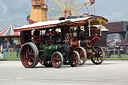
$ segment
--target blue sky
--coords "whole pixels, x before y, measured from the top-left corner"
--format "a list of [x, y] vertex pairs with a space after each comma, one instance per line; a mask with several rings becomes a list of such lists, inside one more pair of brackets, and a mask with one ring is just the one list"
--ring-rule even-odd
[[[21, 25], [28, 24], [28, 21], [27, 23], [26, 18], [29, 14], [30, 16], [31, 4], [31, 0], [0, 0], [0, 28], [2, 28], [6, 27], [10, 25]], [[102, 16], [106, 18], [111, 22], [112, 21], [128, 21], [128, 10], [127, 12], [128, 6], [128, 0], [95, 0], [96, 10], [96, 15]]]

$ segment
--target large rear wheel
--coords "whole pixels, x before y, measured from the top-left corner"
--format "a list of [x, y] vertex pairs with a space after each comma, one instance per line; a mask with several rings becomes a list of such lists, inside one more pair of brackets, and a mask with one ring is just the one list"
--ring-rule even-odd
[[20, 54], [21, 58], [21, 61], [24, 67], [29, 68], [33, 68], [37, 65], [38, 61], [38, 53], [39, 53], [37, 48], [36, 45], [30, 42], [28, 43], [26, 43], [22, 46]]

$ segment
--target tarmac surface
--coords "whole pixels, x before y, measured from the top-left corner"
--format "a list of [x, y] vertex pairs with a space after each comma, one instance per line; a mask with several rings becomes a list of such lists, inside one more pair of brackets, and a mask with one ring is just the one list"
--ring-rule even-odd
[[35, 67], [37, 68], [24, 68], [20, 61], [0, 61], [0, 85], [128, 85], [128, 61], [105, 61], [100, 65], [95, 65], [90, 61], [88, 60], [85, 64], [85, 65], [77, 67], [70, 67], [70, 65], [63, 65], [62, 68], [57, 69], [55, 68], [47, 68], [38, 64], [39, 65]]

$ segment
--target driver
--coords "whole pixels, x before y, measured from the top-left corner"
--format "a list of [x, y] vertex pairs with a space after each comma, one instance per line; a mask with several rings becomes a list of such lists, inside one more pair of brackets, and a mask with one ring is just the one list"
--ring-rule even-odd
[[34, 31], [34, 38], [35, 40], [39, 39], [40, 31], [41, 30], [37, 29]]
[[34, 32], [34, 40], [37, 42], [35, 42], [37, 46], [37, 48], [39, 48], [39, 44], [40, 40], [39, 42], [40, 30], [38, 29], [37, 28]]
[[55, 29], [52, 29], [50, 33], [50, 34], [52, 38], [52, 42], [55, 43], [56, 43], [57, 37], [57, 33]]
[[83, 37], [83, 32], [80, 27], [79, 25], [76, 31], [77, 33], [77, 38], [80, 39], [84, 38]]

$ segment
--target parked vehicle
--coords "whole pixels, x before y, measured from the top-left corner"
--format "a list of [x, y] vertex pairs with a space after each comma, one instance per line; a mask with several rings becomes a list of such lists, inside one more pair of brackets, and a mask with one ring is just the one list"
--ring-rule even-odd
[[107, 57], [111, 57], [111, 53], [112, 55], [115, 51], [118, 55], [120, 55], [120, 51], [126, 54], [128, 54], [128, 32], [124, 31], [126, 32], [112, 32], [108, 34], [107, 33], [107, 38], [106, 39], [108, 52], [105, 53], [107, 53]]

